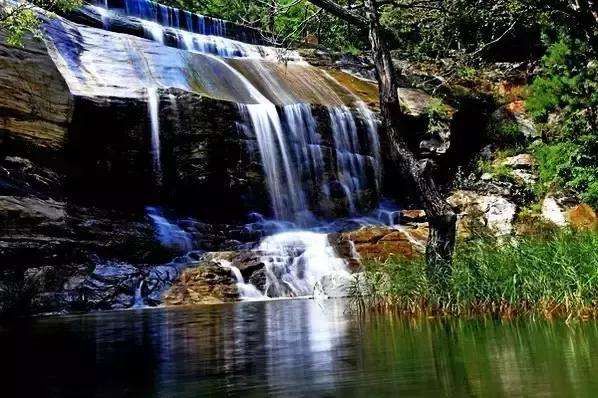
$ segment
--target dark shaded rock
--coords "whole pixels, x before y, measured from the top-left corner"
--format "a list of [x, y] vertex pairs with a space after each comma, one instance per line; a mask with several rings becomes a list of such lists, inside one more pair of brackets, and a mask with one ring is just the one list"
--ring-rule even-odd
[[252, 273], [248, 280], [248, 284], [249, 283], [257, 288], [260, 292], [264, 292], [266, 291], [267, 279], [266, 270], [262, 268]]
[[123, 264], [109, 264], [105, 265], [98, 265], [90, 276], [85, 279], [81, 286], [76, 288], [80, 295], [81, 300], [84, 302], [86, 307], [97, 309], [110, 309], [127, 308], [133, 305], [135, 290], [140, 284], [141, 275], [139, 270], [131, 265]]
[[248, 279], [254, 273], [258, 271], [264, 267], [260, 254], [254, 251], [242, 251], [232, 258], [231, 262], [233, 266], [237, 267], [241, 272], [244, 278]]

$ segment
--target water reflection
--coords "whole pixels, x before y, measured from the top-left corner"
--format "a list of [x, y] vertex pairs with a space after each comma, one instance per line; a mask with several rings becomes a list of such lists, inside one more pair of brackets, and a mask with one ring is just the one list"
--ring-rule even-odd
[[371, 397], [403, 395], [412, 396], [590, 396], [598, 389], [598, 352], [592, 349], [598, 342], [598, 329], [595, 322], [569, 327], [560, 323], [522, 321], [505, 323], [489, 320], [466, 321], [406, 320], [387, 315], [360, 317], [346, 311], [344, 301], [293, 300], [173, 309], [139, 310], [92, 315], [46, 318], [0, 326], [0, 347], [6, 366], [0, 377], [4, 389], [2, 396], [112, 397], [287, 396], [314, 396]]

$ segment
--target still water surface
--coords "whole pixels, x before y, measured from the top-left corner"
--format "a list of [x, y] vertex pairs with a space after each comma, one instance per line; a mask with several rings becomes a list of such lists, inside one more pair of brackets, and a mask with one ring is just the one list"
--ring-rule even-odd
[[535, 396], [598, 396], [598, 323], [589, 323], [568, 327], [561, 322], [527, 321], [505, 322], [489, 320], [406, 320], [388, 315], [359, 316], [348, 311], [344, 301], [285, 300], [187, 308], [124, 311], [81, 316], [50, 317], [0, 326], [0, 349], [4, 370], [0, 372], [1, 396], [40, 397], [199, 397], [207, 396], [250, 397], [270, 396], [348, 397]]

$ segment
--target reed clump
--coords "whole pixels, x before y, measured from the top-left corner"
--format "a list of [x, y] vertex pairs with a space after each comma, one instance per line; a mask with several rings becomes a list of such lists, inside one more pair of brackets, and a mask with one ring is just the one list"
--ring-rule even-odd
[[382, 263], [373, 262], [366, 264], [366, 276], [372, 291], [370, 296], [359, 298], [361, 308], [397, 311], [406, 315], [453, 316], [469, 316], [491, 314], [503, 317], [513, 317], [526, 314], [541, 315], [547, 318], [558, 317], [588, 319], [598, 317], [598, 234], [593, 232], [560, 231], [547, 237], [525, 237], [500, 240], [481, 237], [459, 244], [454, 255], [453, 271], [441, 288], [430, 283], [426, 274], [426, 266], [423, 260], [412, 260], [396, 257]]

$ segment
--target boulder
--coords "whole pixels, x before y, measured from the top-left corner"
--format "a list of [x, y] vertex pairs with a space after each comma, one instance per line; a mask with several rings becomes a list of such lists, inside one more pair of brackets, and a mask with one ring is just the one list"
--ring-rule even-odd
[[351, 274], [347, 273], [337, 273], [326, 275], [319, 280], [314, 287], [314, 298], [317, 299], [340, 298], [351, 297], [361, 297], [370, 296], [372, 293], [372, 288], [366, 278], [364, 272]]
[[422, 91], [423, 90], [408, 88], [400, 88], [398, 92], [400, 104], [403, 111], [407, 116], [418, 118], [422, 117], [426, 115], [430, 106], [435, 98]]
[[163, 303], [168, 306], [186, 305], [209, 304], [227, 302], [232, 302], [238, 300], [239, 294], [236, 284], [237, 282], [229, 270], [213, 263], [205, 262], [184, 271], [179, 280], [167, 291], [163, 294]]
[[91, 309], [111, 309], [128, 308], [134, 304], [135, 289], [141, 284], [141, 274], [139, 269], [128, 264], [101, 264], [96, 266], [92, 274], [83, 281], [82, 285], [75, 288], [80, 294], [81, 299], [85, 306]]
[[524, 100], [517, 100], [503, 106], [496, 110], [492, 116], [493, 120], [498, 122], [503, 121], [509, 121], [515, 123], [520, 134], [529, 141], [536, 139], [541, 138], [541, 133], [537, 128], [531, 117], [527, 114]]
[[530, 154], [525, 153], [521, 154], [511, 157], [509, 157], [501, 161], [500, 164], [507, 166], [513, 169], [517, 169], [530, 170], [536, 167], [537, 163], [535, 158]]
[[536, 160], [532, 155], [524, 153], [498, 161], [498, 165], [507, 167], [511, 170], [510, 173], [520, 184], [524, 184], [526, 186], [531, 186], [538, 180], [538, 174], [536, 168], [537, 164]]
[[479, 228], [483, 228], [495, 236], [501, 236], [513, 233], [513, 223], [515, 219], [517, 208], [515, 204], [503, 197], [494, 195], [482, 195], [473, 191], [458, 190], [451, 195], [447, 200], [458, 214], [457, 231], [462, 236], [468, 236]]
[[424, 253], [428, 234], [428, 228], [426, 224], [420, 224], [416, 226], [401, 226], [392, 228], [386, 227], [368, 227], [355, 231], [341, 234], [340, 242], [349, 241], [354, 245], [354, 249], [358, 254], [361, 261], [367, 260], [384, 261], [393, 256], [402, 256], [408, 258], [413, 258], [419, 256]]
[[424, 210], [404, 210], [399, 211], [400, 216], [400, 220], [401, 224], [408, 224], [421, 223], [426, 221], [426, 214]]
[[566, 209], [560, 205], [556, 198], [551, 196], [548, 196], [543, 200], [542, 205], [541, 214], [544, 219], [551, 222], [560, 227], [564, 227], [568, 225], [566, 213]]

